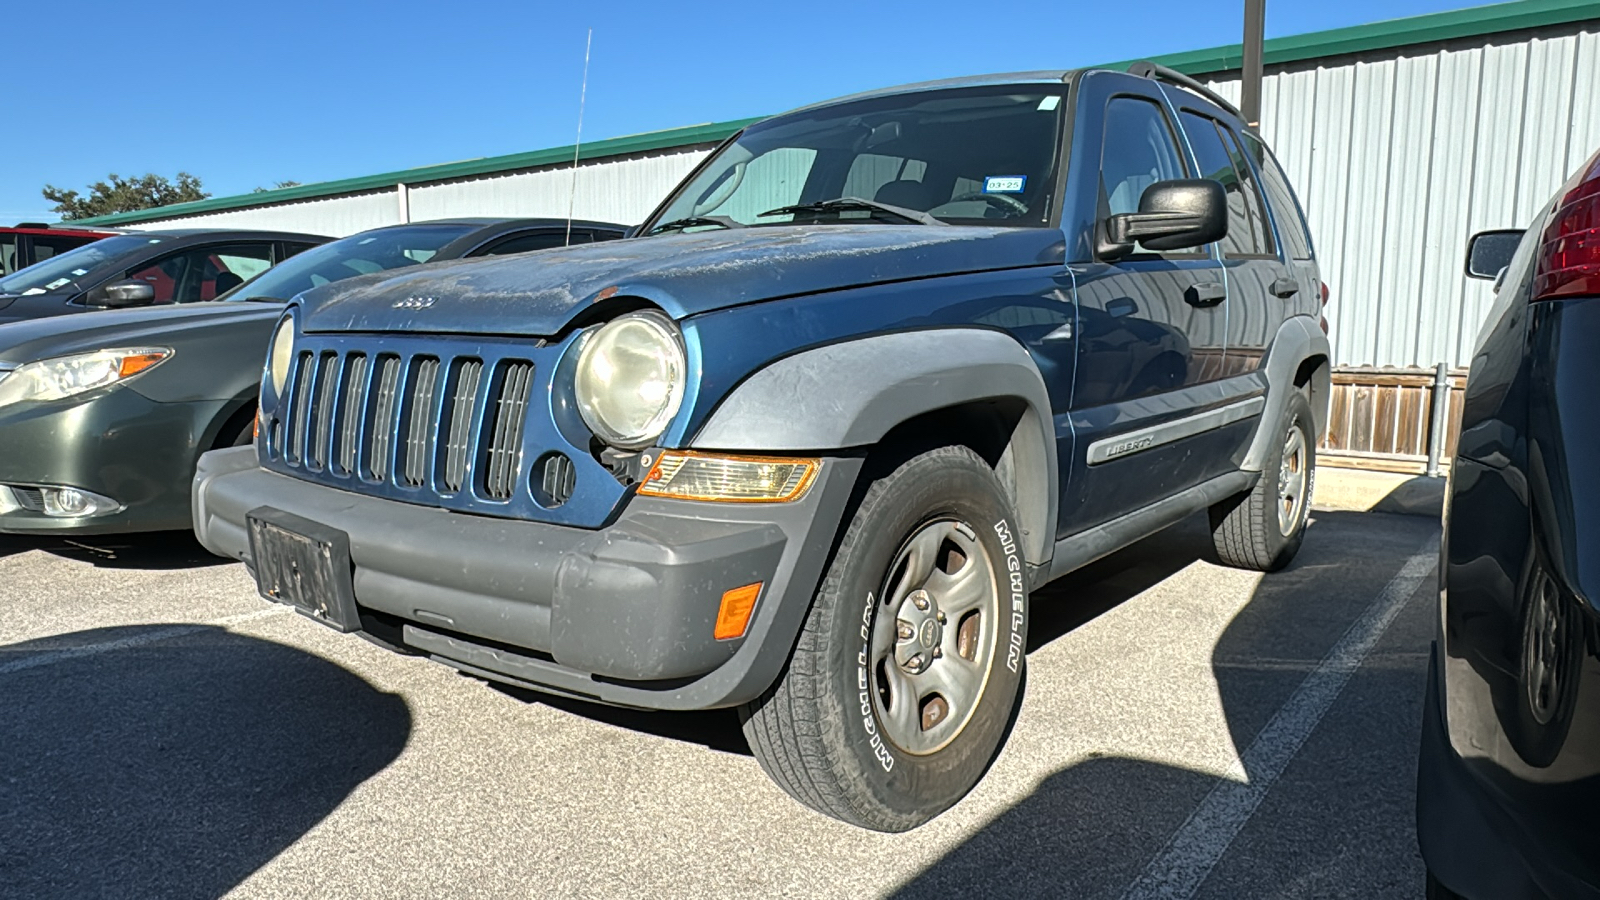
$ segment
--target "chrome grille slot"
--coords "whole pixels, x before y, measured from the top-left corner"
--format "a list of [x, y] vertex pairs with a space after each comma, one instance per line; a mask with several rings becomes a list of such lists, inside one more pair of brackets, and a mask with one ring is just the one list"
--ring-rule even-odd
[[413, 362], [412, 371], [402, 403], [402, 428], [404, 432], [403, 459], [400, 464], [401, 480], [406, 486], [419, 487], [425, 484], [430, 446], [435, 424], [434, 401], [438, 391], [440, 363], [436, 357], [416, 357]]
[[463, 358], [453, 362], [453, 388], [450, 392], [444, 416], [448, 423], [442, 462], [442, 488], [451, 493], [459, 492], [466, 482], [472, 426], [475, 419], [477, 392], [482, 378], [483, 364], [479, 359]]
[[338, 376], [339, 356], [332, 352], [326, 352], [320, 357], [315, 384], [315, 402], [311, 410], [312, 420], [310, 427], [311, 443], [306, 452], [306, 460], [314, 468], [326, 467], [332, 433], [332, 420], [339, 381]]
[[506, 360], [500, 364], [497, 382], [491, 393], [492, 418], [485, 414], [485, 428], [481, 439], [484, 495], [494, 500], [509, 501], [515, 488], [523, 448], [524, 430], [529, 404], [533, 373], [533, 363], [522, 360]]
[[300, 462], [303, 454], [311, 400], [311, 394], [314, 371], [313, 361], [315, 356], [309, 352], [303, 352], [299, 356], [291, 400], [293, 412], [289, 424], [285, 449], [285, 459], [292, 464]]
[[334, 469], [341, 474], [349, 474], [355, 471], [358, 457], [357, 441], [360, 434], [360, 428], [366, 414], [368, 359], [365, 353], [352, 353], [346, 360], [344, 384], [344, 397], [340, 417], [341, 421]]
[[388, 480], [391, 469], [399, 392], [399, 386], [402, 364], [397, 356], [386, 354], [379, 357], [376, 395], [369, 423], [369, 431], [367, 471], [371, 478], [378, 481]]

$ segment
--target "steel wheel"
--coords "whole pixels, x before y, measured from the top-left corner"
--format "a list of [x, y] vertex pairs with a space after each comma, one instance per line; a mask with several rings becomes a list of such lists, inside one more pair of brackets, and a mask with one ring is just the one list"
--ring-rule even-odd
[[886, 738], [906, 753], [923, 756], [940, 750], [961, 733], [982, 698], [992, 664], [1000, 621], [998, 572], [989, 554], [967, 523], [943, 518], [924, 524], [906, 541], [891, 566], [881, 594], [883, 603], [874, 619], [870, 645], [873, 699]]
[[1307, 444], [1302, 429], [1291, 423], [1286, 436], [1283, 451], [1278, 484], [1278, 523], [1281, 534], [1287, 537], [1293, 534], [1299, 526], [1308, 499], [1309, 475]]
[[1568, 648], [1571, 641], [1567, 633], [1569, 627], [1556, 585], [1547, 573], [1539, 572], [1523, 634], [1524, 682], [1530, 714], [1539, 725], [1549, 725], [1556, 719], [1565, 703], [1565, 694], [1575, 686], [1569, 684], [1573, 668]]

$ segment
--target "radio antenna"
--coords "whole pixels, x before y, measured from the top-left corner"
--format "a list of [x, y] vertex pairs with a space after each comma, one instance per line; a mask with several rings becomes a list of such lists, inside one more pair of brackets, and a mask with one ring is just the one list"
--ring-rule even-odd
[[587, 33], [583, 71], [580, 93], [580, 105], [572, 168], [566, 233], [564, 245], [569, 247], [571, 242], [572, 224], [575, 208], [576, 187], [584, 110], [586, 98], [587, 73], [589, 66], [593, 29], [589, 28]]

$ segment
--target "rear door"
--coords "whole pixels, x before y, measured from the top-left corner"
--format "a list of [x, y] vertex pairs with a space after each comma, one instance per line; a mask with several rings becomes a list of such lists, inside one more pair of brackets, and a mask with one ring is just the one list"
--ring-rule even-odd
[[[1078, 355], [1070, 416], [1078, 447], [1061, 507], [1060, 534], [1064, 536], [1138, 510], [1219, 474], [1228, 454], [1212, 452], [1216, 438], [1208, 429], [1195, 432], [1185, 421], [1217, 404], [1218, 395], [1211, 385], [1223, 376], [1228, 314], [1222, 270], [1211, 246], [1159, 253], [1139, 248], [1127, 256], [1105, 260], [1093, 245], [1085, 250], [1088, 260], [1073, 265], [1079, 318]], [[1074, 169], [1099, 172], [1098, 183], [1081, 190], [1073, 200], [1094, 210], [1094, 246], [1109, 215], [1137, 211], [1143, 191], [1155, 182], [1194, 177], [1169, 105], [1154, 83], [1119, 75], [1086, 76], [1075, 129], [1091, 133], [1079, 140]]]
[[1245, 148], [1261, 179], [1280, 246], [1280, 255], [1284, 260], [1290, 277], [1296, 281], [1299, 289], [1286, 303], [1289, 313], [1320, 317], [1322, 281], [1304, 211], [1286, 175], [1272, 153], [1256, 135], [1246, 133], [1242, 135]]
[[1294, 297], [1303, 291], [1281, 256], [1257, 174], [1250, 163], [1237, 131], [1228, 123], [1201, 107], [1196, 99], [1181, 104], [1180, 119], [1203, 177], [1221, 181], [1227, 192], [1230, 230], [1221, 244], [1228, 294], [1226, 377], [1248, 376], [1258, 369], [1267, 348], [1287, 314]]

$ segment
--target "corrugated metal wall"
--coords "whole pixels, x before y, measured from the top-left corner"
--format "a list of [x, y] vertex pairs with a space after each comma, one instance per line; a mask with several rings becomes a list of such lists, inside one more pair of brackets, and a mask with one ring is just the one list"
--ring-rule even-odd
[[[1389, 366], [1468, 365], [1476, 332], [1492, 298], [1488, 285], [1460, 275], [1466, 239], [1477, 230], [1525, 225], [1567, 176], [1600, 145], [1600, 22], [1536, 32], [1271, 67], [1264, 84], [1262, 127], [1306, 206], [1322, 267], [1335, 297], [1329, 311], [1336, 364]], [[566, 215], [572, 183], [567, 168], [557, 167], [409, 187], [408, 201], [411, 220], [463, 215]], [[575, 211], [579, 217], [635, 223], [711, 149], [703, 145], [644, 155], [603, 160], [580, 167]], [[397, 192], [387, 191], [192, 217], [140, 226], [241, 225], [296, 229], [339, 236], [401, 220]], [[1237, 100], [1238, 82], [1213, 81], [1219, 91]]]
[[[1493, 297], [1488, 284], [1461, 276], [1466, 241], [1476, 230], [1526, 226], [1566, 178], [1600, 146], [1600, 22], [1510, 39], [1395, 51], [1356, 60], [1337, 59], [1270, 70], [1264, 83], [1261, 131], [1276, 152], [1305, 205], [1324, 274], [1335, 298], [1328, 311], [1336, 363], [1343, 365], [1416, 366], [1467, 366], [1478, 329]], [[1238, 81], [1212, 81], [1213, 88], [1237, 101]]]

